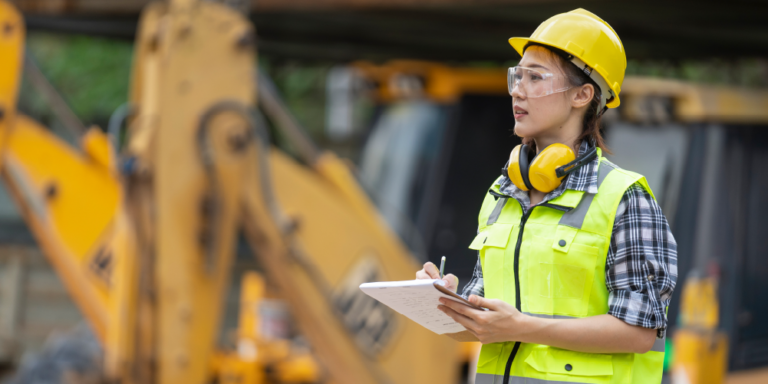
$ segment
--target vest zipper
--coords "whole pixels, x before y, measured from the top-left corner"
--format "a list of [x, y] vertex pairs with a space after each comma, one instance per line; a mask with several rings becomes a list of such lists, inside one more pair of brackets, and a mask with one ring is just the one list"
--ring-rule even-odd
[[[515, 300], [515, 306], [518, 311], [522, 312], [521, 305], [520, 280], [519, 279], [519, 257], [525, 224], [528, 218], [536, 206], [529, 208], [529, 211], [522, 216], [520, 226], [517, 243], [515, 248], [513, 269], [514, 271], [516, 295]], [[516, 342], [506, 364], [504, 376], [503, 380], [503, 384], [509, 384], [511, 367], [515, 357], [520, 347], [521, 342]]]

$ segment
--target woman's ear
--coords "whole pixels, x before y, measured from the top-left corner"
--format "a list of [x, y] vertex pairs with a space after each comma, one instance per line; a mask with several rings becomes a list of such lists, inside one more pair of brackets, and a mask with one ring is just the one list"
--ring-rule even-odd
[[589, 105], [593, 99], [595, 94], [595, 90], [593, 84], [586, 84], [576, 88], [576, 92], [573, 93], [571, 100], [573, 108], [580, 108]]

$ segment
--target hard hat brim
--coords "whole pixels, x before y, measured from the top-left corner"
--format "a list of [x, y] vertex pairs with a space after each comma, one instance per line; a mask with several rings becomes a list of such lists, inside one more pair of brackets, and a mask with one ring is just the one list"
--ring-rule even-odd
[[[535, 39], [520, 37], [513, 37], [508, 40], [510, 44], [522, 58], [525, 48], [529, 43], [533, 43], [556, 48], [568, 53], [584, 61], [585, 59], [576, 53], [562, 47], [556, 47], [551, 44]], [[611, 101], [605, 105], [609, 108], [614, 108], [620, 106], [620, 99], [616, 90], [613, 90], [616, 95]], [[604, 78], [608, 77], [597, 67], [597, 72]], [[594, 63], [584, 62], [592, 67]]]

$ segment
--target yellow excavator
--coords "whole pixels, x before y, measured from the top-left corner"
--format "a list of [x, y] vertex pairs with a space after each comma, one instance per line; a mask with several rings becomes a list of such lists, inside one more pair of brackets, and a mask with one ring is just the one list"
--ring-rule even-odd
[[[364, 281], [411, 279], [420, 265], [384, 223], [353, 176], [347, 164], [308, 141], [266, 83], [261, 86], [259, 102], [271, 120], [284, 129], [301, 156], [302, 164], [271, 147], [257, 107], [256, 41], [254, 28], [244, 15], [222, 4], [204, 1], [176, 0], [148, 5], [142, 14], [136, 40], [126, 129], [117, 135], [125, 141], [116, 146], [98, 129], [90, 129], [73, 148], [33, 120], [17, 112], [16, 101], [24, 60], [24, 22], [18, 11], [5, 0], [0, 3], [0, 174], [30, 229], [105, 350], [105, 379], [127, 383], [248, 383], [281, 382], [384, 383], [449, 382], [458, 380], [462, 353], [458, 343], [425, 330], [362, 294], [357, 286]], [[216, 352], [214, 340], [221, 321], [223, 292], [228, 286], [237, 234], [244, 234], [265, 276], [249, 275], [245, 278], [236, 351]], [[257, 303], [264, 294], [265, 284], [287, 303], [300, 331], [312, 347], [312, 353], [293, 350], [287, 341], [260, 337]]]

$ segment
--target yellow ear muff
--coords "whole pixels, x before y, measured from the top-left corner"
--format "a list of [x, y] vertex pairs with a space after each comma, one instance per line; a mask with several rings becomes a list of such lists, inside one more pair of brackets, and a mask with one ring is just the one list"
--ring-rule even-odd
[[[524, 180], [521, 168], [520, 160], [521, 158], [521, 152], [523, 145], [517, 145], [512, 151], [510, 155], [508, 168], [507, 169], [508, 176], [515, 186], [524, 191], [528, 191], [529, 190]], [[526, 164], [527, 162], [527, 153], [523, 153], [524, 157]]]
[[575, 155], [573, 151], [569, 146], [560, 143], [556, 143], [548, 146], [538, 153], [532, 161], [528, 170], [528, 179], [530, 184], [537, 190], [546, 193], [550, 192], [559, 186], [564, 177], [557, 177], [556, 173], [556, 169], [575, 160]]

